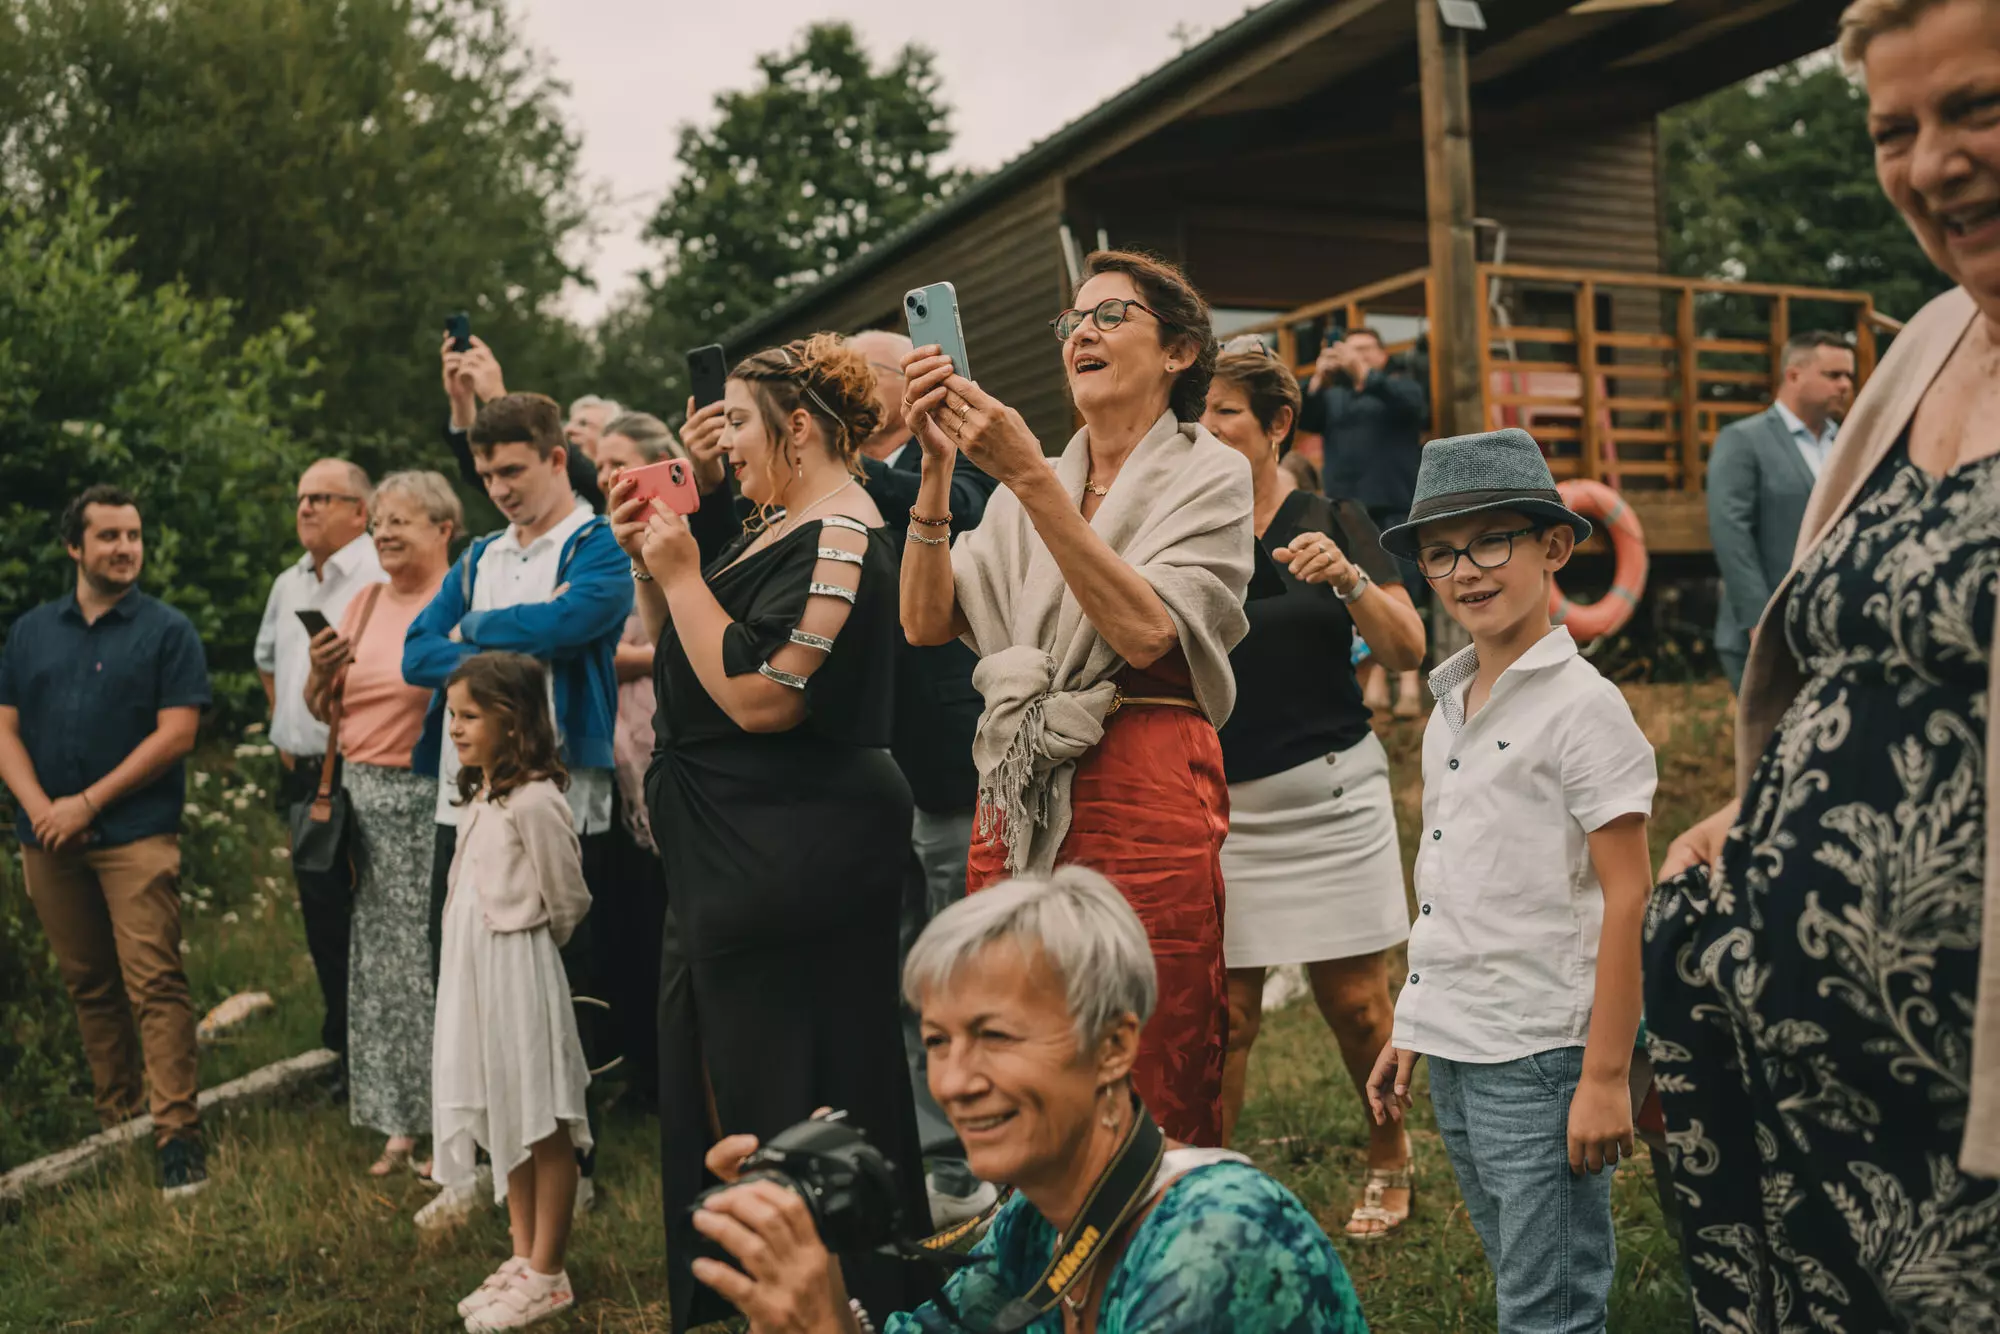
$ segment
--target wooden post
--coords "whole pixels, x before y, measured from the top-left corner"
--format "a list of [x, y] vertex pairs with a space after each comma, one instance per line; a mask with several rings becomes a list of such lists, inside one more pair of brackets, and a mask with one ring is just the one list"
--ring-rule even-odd
[[1431, 355], [1440, 390], [1434, 413], [1435, 432], [1442, 437], [1484, 430], [1476, 313], [1479, 305], [1470, 102], [1465, 33], [1443, 26], [1437, 0], [1416, 0], [1430, 260], [1434, 282], [1430, 312]]
[[1693, 288], [1682, 288], [1678, 301], [1676, 340], [1679, 372], [1681, 473], [1680, 485], [1687, 490], [1701, 490], [1704, 467], [1700, 454], [1695, 306]]
[[1856, 324], [1856, 355], [1857, 359], [1856, 390], [1864, 386], [1874, 371], [1878, 356], [1878, 349], [1873, 318], [1875, 307], [1871, 296], [1858, 308]]
[[1582, 420], [1581, 445], [1583, 476], [1594, 481], [1605, 482], [1604, 463], [1606, 441], [1601, 433], [1599, 420], [1602, 409], [1599, 381], [1595, 282], [1584, 280], [1578, 287], [1575, 298], [1575, 311]]
[[1780, 295], [1774, 298], [1772, 323], [1770, 334], [1770, 398], [1774, 403], [1784, 382], [1784, 348], [1790, 337], [1790, 299], [1788, 295]]

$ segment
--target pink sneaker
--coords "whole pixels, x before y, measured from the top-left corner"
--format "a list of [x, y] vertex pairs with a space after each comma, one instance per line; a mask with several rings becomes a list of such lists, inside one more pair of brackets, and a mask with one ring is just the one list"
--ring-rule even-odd
[[457, 1304], [457, 1312], [462, 1318], [469, 1317], [490, 1303], [494, 1296], [517, 1274], [528, 1268], [528, 1262], [522, 1257], [512, 1256], [482, 1282], [481, 1286]]
[[466, 1318], [465, 1328], [471, 1334], [522, 1328], [575, 1306], [573, 1290], [566, 1273], [543, 1275], [524, 1267], [497, 1290], [489, 1302]]

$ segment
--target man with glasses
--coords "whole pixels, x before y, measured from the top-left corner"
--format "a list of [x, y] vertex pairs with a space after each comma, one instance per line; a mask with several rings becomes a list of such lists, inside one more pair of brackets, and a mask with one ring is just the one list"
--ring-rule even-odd
[[[303, 692], [311, 668], [310, 635], [298, 613], [315, 610], [331, 625], [338, 625], [351, 599], [368, 585], [387, 581], [368, 530], [371, 487], [367, 472], [349, 461], [329, 458], [313, 463], [297, 484], [296, 531], [305, 553], [273, 581], [255, 645], [255, 662], [270, 705], [270, 736], [281, 760], [280, 810], [313, 799], [328, 739], [327, 726], [310, 715]], [[331, 871], [316, 874], [294, 866], [306, 936], [325, 1004], [321, 1041], [345, 1060], [350, 922], [354, 890], [352, 869], [343, 861]]]

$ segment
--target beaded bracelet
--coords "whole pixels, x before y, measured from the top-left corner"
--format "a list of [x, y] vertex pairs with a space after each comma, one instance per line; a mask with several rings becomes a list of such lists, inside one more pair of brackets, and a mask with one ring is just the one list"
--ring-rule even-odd
[[636, 563], [630, 569], [631, 576], [635, 581], [646, 582], [655, 582], [655, 577], [642, 566]]
[[939, 546], [948, 545], [948, 539], [943, 537], [930, 537], [922, 535], [914, 529], [908, 529], [906, 533], [906, 541], [918, 543], [930, 546]]
[[866, 1310], [856, 1298], [849, 1298], [849, 1305], [850, 1312], [862, 1334], [878, 1334], [877, 1328]]
[[947, 527], [951, 522], [952, 516], [948, 511], [942, 518], [927, 518], [919, 515], [913, 505], [909, 516], [912, 522], [931, 527]]

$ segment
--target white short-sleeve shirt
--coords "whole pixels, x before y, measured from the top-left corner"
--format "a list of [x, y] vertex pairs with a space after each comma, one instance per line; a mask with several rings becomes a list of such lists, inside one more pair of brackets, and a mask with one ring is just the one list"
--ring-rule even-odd
[[1466, 721], [1463, 700], [1479, 665], [1473, 647], [1440, 664], [1430, 678], [1437, 704], [1423, 740], [1424, 818], [1415, 870], [1418, 907], [1409, 942], [1409, 970], [1396, 1006], [1393, 1045], [1436, 1058], [1494, 1064], [1587, 1041], [1603, 915], [1603, 891], [1588, 851], [1587, 835], [1623, 815], [1649, 815], [1657, 781], [1655, 755], [1620, 692], [1581, 656], [1567, 629], [1558, 626], [1501, 674], [1486, 705]]
[[[475, 574], [470, 611], [485, 611], [553, 600], [558, 583], [562, 550], [574, 534], [595, 516], [588, 503], [579, 499], [571, 513], [535, 540], [522, 546], [517, 528], [511, 526], [482, 549]], [[572, 769], [566, 793], [578, 835], [604, 833], [611, 825], [613, 780], [611, 769]], [[457, 825], [460, 808], [455, 804], [460, 762], [447, 734], [438, 759], [440, 784], [435, 818], [438, 824]], [[553, 680], [550, 676], [550, 708], [554, 711]]]

